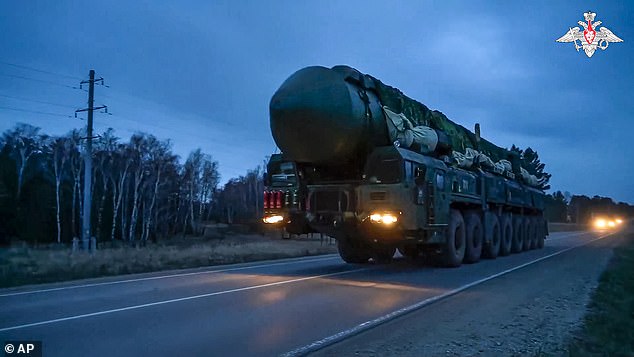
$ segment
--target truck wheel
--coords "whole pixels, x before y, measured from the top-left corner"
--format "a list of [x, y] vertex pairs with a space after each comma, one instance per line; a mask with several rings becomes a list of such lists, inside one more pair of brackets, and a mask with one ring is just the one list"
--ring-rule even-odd
[[514, 253], [518, 253], [522, 251], [524, 242], [524, 223], [523, 216], [518, 215], [513, 217], [513, 238], [511, 252]]
[[540, 217], [539, 217], [535, 220], [537, 235], [536, 248], [541, 249], [544, 247], [545, 235], [545, 224], [546, 224], [544, 219]]
[[480, 215], [474, 212], [470, 212], [465, 214], [466, 238], [466, 242], [464, 262], [467, 263], [474, 263], [479, 261], [482, 252], [483, 242], [483, 228]]
[[501, 238], [500, 251], [499, 256], [506, 256], [510, 254], [512, 246], [513, 238], [513, 231], [512, 218], [510, 214], [507, 213], [500, 216]]
[[533, 240], [533, 231], [534, 231], [532, 226], [530, 217], [525, 217], [524, 220], [524, 227], [523, 225], [524, 231], [524, 238], [522, 250], [527, 251], [531, 249], [531, 245]]
[[538, 221], [537, 223], [538, 218], [536, 217], [530, 217], [530, 222], [532, 233], [531, 237], [532, 237], [530, 248], [531, 249], [536, 249], [538, 242], [537, 244], [539, 234], [538, 229]]
[[452, 208], [450, 215], [450, 221], [448, 226], [445, 245], [443, 248], [443, 253], [442, 264], [448, 267], [457, 267], [461, 265], [465, 255], [465, 240], [466, 242], [465, 225], [461, 212]]
[[375, 263], [382, 264], [386, 264], [391, 262], [396, 251], [396, 248], [392, 247], [377, 247], [372, 249], [372, 254], [371, 256]]
[[338, 251], [340, 256], [346, 263], [350, 263], [357, 264], [367, 263], [370, 257], [368, 253], [366, 248], [352, 244], [349, 240], [345, 239], [339, 239], [337, 242]]
[[498, 215], [489, 212], [485, 213], [486, 224], [485, 233], [488, 240], [483, 249], [483, 254], [486, 258], [491, 259], [495, 259], [498, 255], [500, 250], [501, 244], [501, 234], [500, 223], [497, 216]]

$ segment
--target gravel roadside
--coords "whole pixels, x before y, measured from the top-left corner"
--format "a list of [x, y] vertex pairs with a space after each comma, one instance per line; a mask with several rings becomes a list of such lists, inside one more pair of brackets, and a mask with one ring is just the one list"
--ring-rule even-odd
[[568, 356], [568, 341], [581, 324], [591, 293], [597, 286], [599, 277], [611, 257], [612, 249], [619, 241], [619, 234], [535, 264], [467, 290], [459, 294], [346, 340], [313, 354], [317, 356], [528, 356], [545, 355]]

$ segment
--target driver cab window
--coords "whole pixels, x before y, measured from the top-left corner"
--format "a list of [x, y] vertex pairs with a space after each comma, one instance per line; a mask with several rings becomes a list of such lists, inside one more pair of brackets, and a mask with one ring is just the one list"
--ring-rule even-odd
[[370, 161], [366, 169], [365, 178], [369, 183], [386, 184], [391, 184], [400, 182], [403, 175], [403, 161], [397, 158], [390, 158], [374, 161]]
[[292, 186], [296, 181], [295, 167], [294, 163], [290, 162], [282, 162], [271, 167], [270, 176], [271, 186]]

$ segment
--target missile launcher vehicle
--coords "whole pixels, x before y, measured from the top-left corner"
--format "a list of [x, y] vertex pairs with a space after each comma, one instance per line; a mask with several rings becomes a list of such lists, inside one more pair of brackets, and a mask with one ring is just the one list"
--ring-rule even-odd
[[289, 233], [321, 232], [336, 238], [341, 257], [348, 263], [389, 262], [398, 248], [402, 256], [414, 259], [423, 255], [450, 267], [542, 247], [548, 233], [546, 221], [543, 217], [544, 197], [540, 181], [521, 166], [519, 155], [480, 137], [479, 124], [473, 132], [373, 77], [346, 66], [324, 67], [315, 66], [302, 69], [290, 76], [273, 95], [270, 104], [270, 124], [273, 137], [282, 154], [272, 156], [266, 177], [264, 220], [284, 225]]

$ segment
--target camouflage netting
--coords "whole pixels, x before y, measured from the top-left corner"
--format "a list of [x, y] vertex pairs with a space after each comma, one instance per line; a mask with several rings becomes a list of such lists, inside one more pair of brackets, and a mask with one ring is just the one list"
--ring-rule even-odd
[[[414, 126], [427, 126], [444, 132], [448, 137], [454, 151], [454, 159], [460, 167], [469, 168], [475, 164], [490, 171], [510, 177], [515, 177], [509, 160], [510, 151], [495, 145], [487, 140], [480, 138], [479, 146], [476, 142], [476, 135], [464, 127], [452, 121], [439, 111], [431, 110], [421, 103], [406, 96], [400, 90], [384, 84], [379, 80], [371, 76], [366, 75], [371, 79], [383, 105], [396, 113], [400, 113], [413, 122]], [[520, 168], [520, 175], [523, 181], [529, 185], [537, 187], [541, 184], [535, 175], [531, 175], [524, 168]]]
[[481, 138], [478, 149], [476, 142], [476, 138], [475, 134], [464, 127], [450, 120], [441, 111], [431, 110], [421, 103], [406, 96], [398, 89], [387, 85], [372, 76], [365, 75], [371, 79], [382, 103], [396, 113], [402, 113], [408, 118], [413, 121], [415, 125], [425, 125], [444, 132], [449, 137], [453, 149], [464, 153], [467, 148], [471, 148], [476, 149], [490, 158], [495, 161], [508, 159], [509, 151]]
[[408, 97], [398, 89], [385, 84], [378, 79], [345, 65], [331, 67], [332, 69], [342, 73], [346, 79], [355, 82], [363, 88], [372, 90], [377, 93], [383, 107], [391, 137], [395, 135], [399, 141], [407, 147], [413, 142], [419, 141], [423, 143], [421, 152], [425, 152], [430, 149], [428, 144], [436, 142], [429, 131], [423, 127], [429, 127], [444, 133], [452, 148], [451, 158], [458, 167], [469, 169], [476, 167], [511, 178], [518, 178], [531, 186], [542, 187], [545, 183], [534, 175], [529, 174], [527, 170], [520, 166], [520, 158], [518, 154], [497, 146], [482, 138], [477, 143], [475, 134], [464, 127], [452, 121], [439, 111], [431, 110], [421, 103]]

